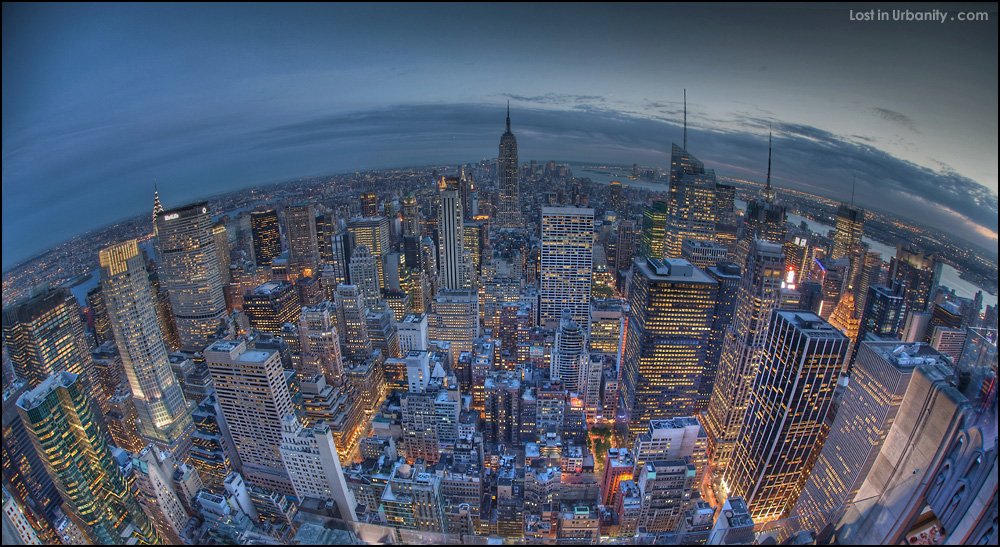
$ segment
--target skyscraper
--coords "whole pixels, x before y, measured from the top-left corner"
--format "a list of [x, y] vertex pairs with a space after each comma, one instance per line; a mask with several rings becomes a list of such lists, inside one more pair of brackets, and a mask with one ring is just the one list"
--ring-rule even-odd
[[698, 388], [718, 294], [718, 283], [699, 269], [680, 259], [660, 260], [650, 258], [634, 260], [632, 286], [629, 296], [629, 312], [622, 367], [622, 374], [617, 421], [628, 428], [626, 444], [631, 444], [636, 435], [646, 430], [651, 420], [693, 415], [697, 410]]
[[[177, 470], [177, 463], [172, 453], [168, 451], [161, 451], [154, 445], [150, 445], [133, 455], [132, 466], [138, 493], [138, 501], [159, 535], [167, 543], [175, 545], [183, 543], [181, 535], [191, 517], [183, 505], [179, 494], [174, 487], [174, 475]], [[200, 477], [195, 483], [201, 484]]]
[[210, 343], [226, 314], [226, 305], [216, 246], [207, 202], [200, 202], [166, 211], [156, 218], [156, 234], [163, 263], [159, 272], [161, 287], [169, 293], [171, 306], [176, 322], [181, 344], [196, 349], [202, 349]]
[[340, 513], [339, 518], [348, 521], [357, 521], [355, 511], [357, 503], [352, 492], [348, 489], [334, 440], [328, 424], [320, 422], [307, 429], [293, 414], [283, 418], [282, 442], [280, 451], [296, 493], [300, 501], [304, 500], [307, 496], [327, 500], [334, 500]]
[[89, 290], [87, 294], [87, 305], [93, 318], [94, 326], [95, 343], [99, 346], [105, 342], [113, 339], [113, 335], [108, 317], [106, 308], [99, 283], [97, 286]]
[[580, 375], [583, 369], [583, 359], [589, 359], [589, 355], [586, 350], [586, 340], [587, 334], [573, 319], [571, 310], [567, 307], [563, 312], [552, 352], [550, 364], [550, 379], [555, 380], [561, 380], [568, 391], [578, 392], [582, 386]]
[[32, 387], [36, 387], [54, 373], [64, 370], [80, 375], [88, 395], [98, 406], [102, 416], [108, 410], [95, 373], [91, 354], [87, 345], [78, 302], [67, 288], [46, 290], [3, 310], [2, 327], [3, 337], [13, 369], [17, 377]]
[[34, 447], [24, 423], [20, 417], [16, 403], [20, 396], [31, 389], [24, 381], [16, 380], [3, 391], [2, 406], [2, 474], [4, 487], [17, 498], [31, 506], [40, 516], [41, 514], [52, 520], [62, 502], [57, 489], [48, 474], [41, 460], [42, 455]]
[[362, 213], [362, 217], [369, 218], [379, 216], [378, 205], [378, 198], [376, 193], [372, 192], [366, 192], [361, 195]]
[[856, 342], [850, 358], [849, 373], [854, 364], [861, 346], [869, 337], [880, 339], [891, 338], [899, 338], [902, 330], [904, 316], [902, 295], [898, 293], [899, 285], [896, 286], [897, 291], [885, 286], [874, 286], [869, 288], [864, 309], [861, 315]]
[[[353, 244], [355, 248], [365, 244], [376, 259], [376, 266], [378, 270], [380, 287], [386, 287], [386, 282], [383, 267], [383, 257], [390, 251], [389, 232], [389, 222], [388, 218], [380, 216], [368, 218], [357, 218], [349, 220], [346, 227], [353, 235]], [[352, 283], [357, 284], [357, 280], [351, 279]]]
[[248, 349], [244, 340], [219, 340], [206, 349], [204, 355], [214, 382], [218, 401], [243, 466], [242, 473], [252, 483], [293, 496], [295, 492], [284, 466], [280, 451], [282, 439], [282, 417], [296, 413], [278, 352], [274, 350]]
[[[667, 223], [667, 203], [660, 201], [654, 201], [650, 207], [644, 207], [643, 214], [641, 236], [638, 252], [641, 256], [648, 258], [661, 259], [663, 255], [665, 234]], [[623, 265], [631, 265], [630, 261], [621, 263]]]
[[735, 315], [724, 336], [721, 355], [707, 412], [706, 431], [709, 437], [709, 452], [714, 470], [726, 467], [744, 415], [752, 382], [757, 373], [764, 347], [769, 316], [779, 303], [783, 269], [783, 257], [781, 245], [754, 239], [741, 279], [734, 311]]
[[563, 310], [568, 307], [571, 311], [573, 320], [588, 332], [593, 263], [594, 209], [571, 207], [543, 207], [541, 213], [541, 252], [539, 322], [543, 325], [547, 320], [560, 320]]
[[925, 345], [914, 345], [897, 353], [898, 342], [862, 342], [859, 338], [856, 364], [851, 379], [818, 459], [792, 512], [792, 516], [803, 516], [811, 528], [821, 531], [835, 514], [823, 514], [847, 503], [852, 502], [872, 467], [898, 411], [916, 365], [922, 363], [925, 357], [938, 355]]
[[173, 372], [157, 319], [143, 259], [135, 239], [105, 248], [99, 253], [102, 289], [115, 339], [133, 395], [133, 400], [140, 422], [140, 431], [143, 437], [165, 449], [174, 450], [179, 460], [184, 461], [190, 448], [193, 423], [187, 409], [181, 386]]
[[402, 212], [403, 216], [403, 222], [402, 227], [404, 236], [415, 236], [419, 237], [422, 233], [420, 222], [419, 208], [417, 200], [412, 192], [403, 198]]
[[500, 142], [498, 160], [500, 200], [496, 225], [501, 228], [520, 228], [523, 224], [519, 202], [519, 171], [517, 141], [510, 129], [509, 103], [506, 122], [506, 130], [503, 134]]
[[767, 332], [767, 341], [759, 371], [755, 378], [734, 451], [724, 476], [730, 495], [743, 497], [755, 522], [766, 522], [789, 514], [803, 487], [824, 440], [823, 430], [843, 361], [847, 355], [849, 340], [840, 332], [811, 312], [774, 310], [771, 314]]
[[251, 229], [255, 261], [258, 266], [270, 265], [272, 260], [281, 254], [281, 245], [278, 214], [274, 209], [262, 212], [255, 211], [250, 213]]
[[785, 207], [776, 202], [776, 195], [771, 184], [771, 158], [770, 135], [769, 144], [768, 166], [766, 184], [762, 196], [756, 197], [748, 202], [741, 235], [737, 248], [736, 263], [743, 266], [755, 238], [781, 245], [785, 242], [787, 216]]
[[664, 258], [680, 258], [683, 239], [715, 240], [716, 208], [716, 178], [714, 170], [706, 169], [702, 163], [684, 149], [674, 143], [672, 150], [669, 198], [667, 202], [666, 233], [664, 244]]
[[94, 544], [119, 545], [134, 539], [151, 544], [159, 541], [155, 531], [133, 496], [109, 449], [104, 436], [93, 414], [85, 390], [76, 374], [64, 371], [55, 373], [32, 390], [22, 395], [17, 402], [18, 410], [45, 468], [64, 501], [67, 508], [87, 530], [83, 530]]
[[860, 246], [862, 241], [864, 220], [865, 214], [864, 210], [851, 204], [843, 203], [837, 209], [836, 226], [833, 245], [830, 256], [833, 260], [852, 255], [854, 249]]
[[902, 244], [897, 244], [896, 256], [890, 260], [888, 284], [899, 283], [903, 284], [903, 304], [906, 312], [921, 312], [926, 310], [931, 302], [934, 288], [938, 285], [943, 267], [941, 262], [910, 247], [904, 248]]
[[[627, 270], [631, 267], [631, 260], [636, 252], [636, 235], [635, 222], [630, 220], [624, 220], [619, 223], [616, 235], [615, 258], [615, 269], [620, 271]], [[617, 271], [615, 277], [617, 281]]]
[[440, 195], [439, 223], [439, 248], [440, 288], [458, 290], [466, 288], [467, 273], [464, 258], [464, 225], [461, 199], [457, 188], [458, 178], [446, 177], [446, 186]]
[[312, 204], [304, 203], [290, 206], [285, 209], [286, 236], [288, 242], [290, 275], [297, 278], [310, 276], [317, 272], [319, 260], [319, 250], [315, 218], [315, 210]]
[[699, 388], [699, 410], [707, 409], [712, 393], [721, 358], [726, 333], [735, 316], [735, 311], [739, 293], [741, 277], [741, 268], [733, 262], [723, 262], [713, 266], [706, 268], [705, 272], [719, 283], [719, 291], [715, 309], [713, 313], [712, 327], [709, 337], [709, 341]]
[[367, 245], [360, 245], [354, 249], [349, 266], [350, 277], [363, 293], [367, 307], [371, 309], [379, 305], [384, 287], [381, 282], [378, 265], [379, 259], [374, 256]]
[[251, 327], [263, 332], [278, 335], [285, 323], [297, 323], [301, 312], [301, 307], [295, 287], [287, 281], [272, 281], [263, 284], [244, 296], [243, 310], [247, 317]]
[[339, 332], [345, 351], [344, 357], [353, 362], [361, 362], [371, 357], [373, 349], [371, 340], [368, 333], [366, 320], [368, 311], [362, 291], [355, 285], [342, 285], [337, 286], [335, 297]]

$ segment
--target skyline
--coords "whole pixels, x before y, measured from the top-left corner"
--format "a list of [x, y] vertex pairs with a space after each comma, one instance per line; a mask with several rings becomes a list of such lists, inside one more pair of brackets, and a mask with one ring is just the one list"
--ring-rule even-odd
[[[721, 176], [764, 180], [767, 124], [774, 125], [773, 184], [845, 200], [856, 173], [858, 204], [936, 225], [985, 249], [995, 248], [997, 237], [997, 52], [995, 4], [969, 8], [991, 14], [988, 23], [851, 23], [847, 7], [729, 7], [722, 16], [697, 6], [586, 6], [569, 14], [554, 6], [244, 6], [32, 6], [4, 4], [3, 119], [3, 269], [67, 239], [149, 210], [154, 180], [166, 202], [174, 206], [231, 190], [306, 176], [370, 169], [473, 161], [494, 157], [508, 98], [522, 163], [532, 160], [601, 161], [668, 167], [669, 143], [681, 141], [681, 92], [688, 88], [688, 148]], [[670, 35], [657, 23], [674, 19], [691, 24], [666, 26]]]

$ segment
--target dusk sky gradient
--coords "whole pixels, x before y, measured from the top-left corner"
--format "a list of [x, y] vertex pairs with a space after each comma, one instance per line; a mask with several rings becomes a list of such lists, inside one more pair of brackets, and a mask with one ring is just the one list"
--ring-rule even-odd
[[936, 226], [996, 254], [998, 171], [997, 9], [995, 5], [904, 5], [905, 9], [989, 11], [988, 22], [850, 22], [848, 11], [874, 9], [867, 5], [808, 6], [494, 5], [237, 5], [97, 5], [3, 4], [2, 263], [4, 269], [75, 235], [151, 210], [154, 178], [167, 208], [225, 191], [304, 176], [387, 167], [464, 162], [496, 157], [507, 99], [522, 160], [602, 161], [668, 167], [671, 141], [681, 142], [681, 89], [688, 89], [689, 150], [721, 175], [762, 181], [766, 164], [768, 123], [774, 125], [774, 184], [849, 200], [852, 175], [857, 175], [857, 202]]

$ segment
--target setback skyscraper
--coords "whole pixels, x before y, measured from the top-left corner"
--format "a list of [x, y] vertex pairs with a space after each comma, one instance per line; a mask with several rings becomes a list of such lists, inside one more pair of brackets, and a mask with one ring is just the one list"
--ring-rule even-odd
[[784, 260], [781, 245], [754, 239], [738, 290], [735, 315], [724, 336], [721, 356], [707, 412], [706, 431], [709, 437], [709, 452], [713, 469], [725, 468], [744, 416], [751, 386], [760, 364], [771, 310], [779, 304]]
[[99, 253], [102, 289], [114, 336], [132, 392], [134, 404], [140, 421], [140, 431], [144, 438], [166, 449], [173, 450], [180, 461], [184, 461], [190, 448], [193, 425], [180, 384], [174, 375], [162, 337], [143, 260], [136, 240], [130, 240], [104, 249]]
[[510, 129], [509, 103], [506, 122], [506, 130], [501, 138], [498, 158], [500, 201], [498, 212], [497, 226], [501, 228], [520, 228], [523, 224], [519, 202], [519, 173], [517, 141]]
[[715, 201], [717, 184], [714, 170], [706, 169], [703, 164], [684, 149], [674, 143], [672, 151], [669, 197], [667, 202], [666, 227], [666, 234], [664, 242], [664, 258], [681, 258], [682, 243], [685, 239], [706, 240], [715, 241], [716, 210]]
[[288, 240], [290, 277], [298, 278], [310, 276], [317, 272], [319, 260], [319, 250], [315, 218], [315, 210], [313, 205], [304, 203], [290, 206], [285, 209], [286, 236]]

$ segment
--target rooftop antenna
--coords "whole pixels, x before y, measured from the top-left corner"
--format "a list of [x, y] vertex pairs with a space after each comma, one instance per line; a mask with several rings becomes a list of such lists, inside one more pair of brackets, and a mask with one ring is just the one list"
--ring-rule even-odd
[[764, 193], [765, 201], [772, 202], [774, 198], [771, 182], [771, 177], [772, 139], [772, 133], [771, 126], [769, 123], [769, 143], [768, 166], [767, 172], [766, 185]]
[[508, 101], [507, 109], [506, 130], [509, 134], [510, 132], [510, 126], [509, 105], [509, 99]]
[[683, 147], [686, 151], [687, 147], [687, 123], [686, 100], [686, 88], [684, 88], [684, 98], [683, 102], [684, 106], [683, 131]]

